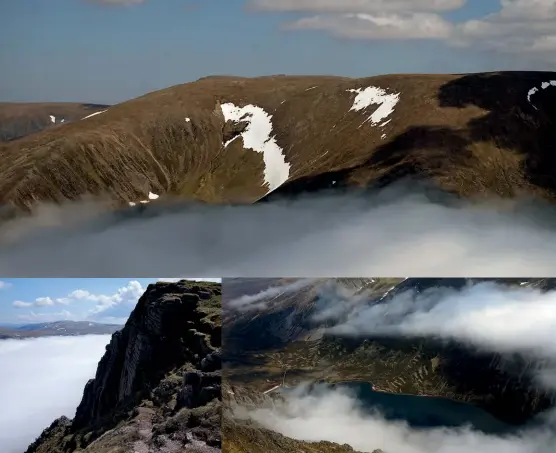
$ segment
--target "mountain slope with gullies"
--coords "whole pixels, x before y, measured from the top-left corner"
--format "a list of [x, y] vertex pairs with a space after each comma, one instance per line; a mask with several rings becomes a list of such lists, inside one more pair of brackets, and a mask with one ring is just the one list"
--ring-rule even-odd
[[215, 453], [220, 451], [221, 397], [221, 287], [219, 283], [182, 281], [174, 283], [159, 282], [149, 285], [122, 330], [114, 334], [98, 366], [96, 376], [86, 384], [82, 400], [72, 421], [64, 416], [56, 420], [29, 447], [26, 453], [180, 453], [184, 452]]
[[[458, 289], [484, 282], [494, 282], [505, 287], [529, 287], [547, 291], [556, 289], [556, 279], [452, 279], [400, 278], [396, 279], [357, 279], [357, 284], [348, 284], [349, 279], [315, 281], [301, 293], [297, 304], [295, 291], [267, 301], [268, 307], [260, 306], [255, 310], [245, 310], [238, 313], [235, 322], [225, 324], [224, 334], [226, 379], [233, 385], [247, 386], [260, 392], [284, 383], [290, 386], [307, 380], [344, 381], [363, 381], [372, 382], [376, 390], [390, 393], [435, 396], [476, 404], [505, 422], [513, 424], [525, 423], [533, 417], [556, 404], [556, 395], [540, 387], [532, 373], [544, 366], [537, 358], [517, 358], [513, 355], [480, 351], [460, 343], [441, 341], [430, 338], [374, 336], [342, 336], [325, 331], [328, 322], [314, 317], [334, 308], [330, 301], [340, 304], [387, 304], [394, 296], [410, 291], [416, 294], [433, 288]], [[229, 301], [225, 298], [223, 310], [229, 312]], [[227, 278], [223, 283], [226, 294]]]
[[0, 203], [25, 208], [37, 201], [62, 201], [90, 195], [109, 197], [118, 207], [150, 200], [175, 198], [208, 202], [253, 203], [269, 194], [288, 196], [318, 189], [385, 185], [407, 176], [431, 180], [443, 189], [465, 196], [492, 194], [508, 196], [524, 193], [553, 199], [556, 194], [555, 163], [556, 73], [527, 71], [449, 75], [387, 75], [358, 79], [328, 76], [209, 77], [157, 91], [114, 106], [90, 118], [43, 131], [0, 146]]

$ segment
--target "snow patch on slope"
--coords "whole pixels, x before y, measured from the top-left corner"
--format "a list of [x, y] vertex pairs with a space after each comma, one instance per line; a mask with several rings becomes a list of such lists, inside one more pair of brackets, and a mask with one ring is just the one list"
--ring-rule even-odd
[[54, 125], [56, 122], [56, 117], [52, 115], [49, 115], [50, 119], [50, 120]]
[[107, 111], [108, 110], [102, 110], [104, 111], [99, 111], [91, 114], [83, 118], [82, 119], [82, 120], [93, 117], [94, 116], [98, 115]]
[[[364, 89], [360, 88], [354, 89], [349, 89], [346, 91], [357, 94], [349, 111], [363, 111], [372, 105], [376, 105], [380, 106], [362, 123], [369, 122], [374, 126], [380, 123], [390, 116], [394, 111], [395, 107], [399, 101], [400, 93], [388, 93], [383, 89], [378, 87], [370, 86]], [[379, 125], [382, 127], [386, 125], [391, 120], [389, 120]]]
[[527, 99], [529, 103], [533, 106], [533, 108], [537, 109], [537, 107], [532, 103], [531, 98], [534, 94], [540, 91], [541, 88], [543, 90], [548, 88], [551, 86], [556, 87], [556, 80], [552, 80], [550, 81], [542, 82], [540, 89], [538, 87], [534, 87], [529, 90], [527, 95]]
[[232, 103], [225, 103], [220, 105], [226, 122], [227, 121], [238, 122], [244, 121], [248, 123], [247, 127], [239, 135], [223, 144], [226, 148], [234, 139], [240, 137], [243, 139], [244, 147], [263, 154], [263, 158], [265, 166], [264, 175], [264, 180], [269, 189], [267, 193], [271, 192], [284, 183], [289, 178], [290, 168], [290, 164], [285, 161], [283, 149], [279, 147], [272, 133], [272, 116], [260, 107], [250, 104], [240, 108]]
[[[159, 198], [159, 195], [152, 192], [149, 192], [148, 195], [148, 200], [140, 200], [139, 203], [144, 204], [146, 204], [150, 202], [150, 200], [155, 200]], [[135, 202], [128, 202], [129, 206], [136, 206], [137, 203]]]

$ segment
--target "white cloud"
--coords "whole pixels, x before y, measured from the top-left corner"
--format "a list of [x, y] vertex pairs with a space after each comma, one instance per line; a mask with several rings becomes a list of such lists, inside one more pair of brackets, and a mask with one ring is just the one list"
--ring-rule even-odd
[[520, 352], [526, 354], [537, 354], [556, 359], [556, 290], [544, 293], [536, 289], [524, 287], [516, 288], [507, 288], [491, 283], [480, 283], [461, 290], [436, 288], [419, 294], [409, 291], [396, 296], [391, 300], [377, 304], [358, 306], [345, 322], [333, 328], [335, 332], [345, 334], [369, 334], [409, 336], [430, 336], [455, 340], [497, 352]]
[[49, 306], [50, 306], [54, 305], [54, 301], [49, 297], [40, 297], [36, 299], [34, 305], [38, 307]]
[[18, 316], [19, 319], [30, 321], [54, 321], [62, 319], [67, 320], [84, 320], [93, 318], [100, 322], [105, 322], [100, 318], [122, 320], [121, 315], [114, 318], [110, 316], [103, 318], [102, 313], [109, 309], [117, 306], [121, 304], [129, 306], [130, 309], [135, 305], [145, 290], [138, 281], [132, 280], [126, 285], [118, 289], [112, 294], [95, 294], [83, 289], [77, 289], [69, 293], [67, 296], [59, 298], [53, 298], [49, 296], [39, 297], [32, 303], [18, 300], [13, 302], [12, 306], [16, 308], [28, 308], [32, 306], [42, 308], [57, 305], [65, 305], [76, 304], [76, 310], [79, 310], [79, 304], [86, 302], [92, 302], [96, 304], [92, 309], [86, 310], [82, 310], [78, 313], [73, 313], [67, 310], [63, 310], [59, 312], [49, 312], [39, 313], [32, 311], [29, 313]]
[[394, 14], [380, 13], [375, 14], [363, 13], [351, 13], [340, 15], [320, 15], [303, 18], [286, 26], [291, 29], [315, 29], [326, 30], [338, 36], [357, 39], [429, 39], [446, 38], [450, 36], [453, 26], [437, 14], [425, 13]]
[[7, 282], [1, 281], [0, 282], [0, 289], [6, 289], [11, 287], [12, 285], [12, 284]]
[[47, 427], [58, 417], [64, 415], [72, 418], [79, 403], [87, 380], [94, 377], [97, 365], [110, 339], [110, 335], [92, 336], [47, 338], [24, 340], [0, 340], [0, 400], [6, 410], [0, 411], [0, 443], [3, 453], [21, 453]]
[[12, 305], [13, 307], [18, 308], [27, 308], [33, 306], [33, 303], [22, 301], [17, 300], [12, 303]]
[[479, 45], [488, 49], [507, 52], [541, 52], [556, 51], [556, 46], [554, 41], [556, 34], [556, 0], [501, 0], [501, 9], [497, 12], [482, 18], [470, 20], [456, 26], [451, 40], [456, 44], [467, 46]]
[[279, 11], [316, 12], [341, 13], [368, 13], [410, 11], [446, 11], [458, 9], [465, 5], [467, 0], [251, 0], [246, 3], [248, 8], [256, 10]]
[[145, 290], [139, 282], [135, 280], [129, 282], [126, 286], [119, 288], [113, 295], [98, 295], [92, 294], [86, 291], [79, 292], [79, 300], [85, 300], [97, 302], [96, 307], [89, 312], [92, 314], [98, 314], [118, 304], [126, 304], [135, 305]]
[[[499, 10], [495, 13], [461, 22], [449, 21], [443, 16], [442, 12], [463, 8], [467, 2], [455, 0], [423, 0], [419, 1], [399, 0], [392, 1], [380, 0], [287, 0], [251, 0], [248, 4], [253, 10], [264, 11], [295, 11], [310, 14], [291, 23], [287, 24], [285, 28], [325, 30], [337, 36], [361, 39], [440, 39], [452, 45], [485, 49], [508, 53], [530, 52], [547, 56], [556, 49], [556, 0], [500, 0]], [[480, 0], [471, 0], [469, 5]]]

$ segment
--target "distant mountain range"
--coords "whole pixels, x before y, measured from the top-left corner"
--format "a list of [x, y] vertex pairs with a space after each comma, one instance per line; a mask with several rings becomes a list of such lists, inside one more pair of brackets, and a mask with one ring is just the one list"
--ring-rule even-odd
[[84, 321], [56, 321], [54, 322], [29, 324], [19, 325], [4, 325], [0, 326], [0, 339], [16, 339], [31, 338], [53, 336], [73, 336], [99, 334], [113, 334], [124, 326], [112, 324], [107, 324]]
[[95, 104], [73, 103], [56, 102], [52, 103], [20, 103], [0, 102], [0, 142], [8, 142], [64, 124], [66, 124], [93, 116], [108, 108], [110, 106]]

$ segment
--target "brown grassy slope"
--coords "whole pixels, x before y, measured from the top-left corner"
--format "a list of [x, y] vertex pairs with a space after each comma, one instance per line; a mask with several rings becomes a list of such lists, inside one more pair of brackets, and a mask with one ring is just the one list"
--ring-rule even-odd
[[[48, 128], [52, 128], [60, 125], [79, 120], [95, 112], [103, 110], [108, 107], [104, 105], [73, 103], [18, 103], [0, 102], [0, 142], [12, 141], [43, 130]], [[50, 115], [55, 116], [55, 123], [52, 122]]]
[[239, 423], [231, 417], [223, 417], [222, 432], [222, 453], [290, 453], [294, 452], [315, 453], [358, 453], [352, 447], [347, 444], [341, 445], [327, 441], [315, 442], [309, 442], [293, 439], [280, 434], [257, 426], [244, 423]]
[[[236, 140], [224, 150], [223, 143], [241, 131], [241, 125], [225, 124], [218, 102], [232, 102], [238, 105], [255, 104], [271, 114], [276, 141], [291, 165], [290, 181], [277, 191], [286, 193], [321, 187], [386, 183], [409, 174], [432, 178], [446, 189], [468, 196], [491, 191], [509, 197], [519, 191], [554, 196], [556, 187], [553, 171], [556, 106], [556, 88], [549, 88], [534, 96], [536, 109], [527, 102], [527, 92], [544, 81], [556, 79], [556, 74], [536, 72], [507, 72], [488, 74], [452, 75], [389, 75], [360, 79], [323, 76], [280, 76], [253, 78], [213, 77], [155, 92], [110, 108], [106, 113], [59, 128], [51, 129], [4, 146], [0, 150], [0, 201], [25, 205], [36, 199], [58, 201], [88, 193], [107, 193], [121, 202], [143, 199], [148, 191], [207, 201], [254, 201], [266, 192], [262, 186], [264, 164], [261, 154], [243, 149], [242, 140]], [[376, 107], [370, 107], [364, 112], [350, 111], [355, 94], [345, 91], [372, 85], [401, 95], [389, 124], [381, 128], [364, 121]]]

